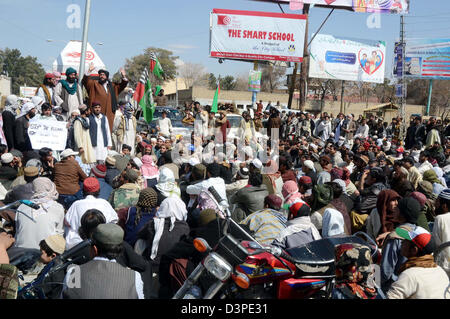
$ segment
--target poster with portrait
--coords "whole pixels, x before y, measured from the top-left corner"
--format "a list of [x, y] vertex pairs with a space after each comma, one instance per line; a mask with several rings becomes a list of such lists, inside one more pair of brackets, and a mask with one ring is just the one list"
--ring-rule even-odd
[[380, 83], [384, 83], [386, 50], [386, 45], [384, 41], [367, 40], [342, 38], [329, 35], [318, 34], [312, 43], [310, 49], [310, 63], [309, 76], [313, 78], [321, 78], [363, 82]]

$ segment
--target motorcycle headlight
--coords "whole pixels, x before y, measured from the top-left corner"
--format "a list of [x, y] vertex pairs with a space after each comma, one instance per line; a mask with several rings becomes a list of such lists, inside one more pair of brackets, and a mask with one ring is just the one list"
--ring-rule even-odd
[[218, 279], [221, 281], [223, 281], [227, 280], [230, 276], [233, 270], [231, 265], [216, 253], [212, 252], [205, 259], [203, 263], [204, 267], [213, 275]]

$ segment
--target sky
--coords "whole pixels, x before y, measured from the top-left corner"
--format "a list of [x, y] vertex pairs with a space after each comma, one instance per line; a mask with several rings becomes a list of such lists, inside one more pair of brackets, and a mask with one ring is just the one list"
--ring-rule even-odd
[[[92, 0], [88, 40], [97, 52], [111, 74], [117, 72], [125, 63], [126, 59], [142, 53], [145, 48], [152, 46], [170, 50], [184, 62], [202, 64], [208, 72], [223, 76], [228, 75], [237, 76], [247, 74], [254, 67], [251, 63], [228, 60], [221, 64], [214, 58], [209, 58], [209, 14], [213, 8], [273, 12], [282, 12], [277, 4], [246, 0], [168, 0], [164, 1], [146, 0]], [[54, 60], [69, 40], [81, 40], [82, 36], [85, 0], [0, 0], [0, 48], [18, 48], [24, 56], [36, 56], [46, 71], [50, 71]], [[393, 14], [381, 14], [380, 28], [368, 28], [367, 21], [369, 14], [335, 10], [319, 33], [344, 37], [386, 41], [387, 47], [386, 68], [386, 78], [392, 68], [394, 44], [400, 33], [400, 16]], [[405, 16], [406, 38], [450, 38], [450, 0], [411, 0], [411, 13]], [[309, 21], [309, 38], [319, 27], [331, 9], [314, 7], [310, 10]], [[80, 28], [69, 28], [66, 23], [70, 13], [66, 12], [70, 5], [78, 5], [81, 12], [81, 21]], [[288, 5], [281, 5], [285, 13], [302, 13], [299, 11], [291, 11]]]

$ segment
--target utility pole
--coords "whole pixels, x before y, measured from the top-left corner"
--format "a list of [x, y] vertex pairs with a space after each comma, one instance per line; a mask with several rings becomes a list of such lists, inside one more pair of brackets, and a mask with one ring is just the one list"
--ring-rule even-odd
[[[308, 49], [308, 29], [309, 19], [306, 20], [305, 29], [304, 49], [303, 56], [303, 60], [301, 64], [300, 71], [300, 88], [299, 105], [301, 110], [303, 111], [306, 100], [306, 86], [308, 67], [307, 69]], [[296, 61], [292, 75], [291, 82], [289, 89], [289, 93], [288, 108], [291, 109], [296, 80], [297, 76], [298, 64]], [[309, 14], [310, 4], [304, 4], [303, 10], [303, 14]]]
[[406, 49], [404, 33], [405, 33], [404, 28], [404, 17], [402, 14], [400, 18], [401, 25], [400, 28], [400, 38], [402, 50], [403, 59], [402, 62], [402, 72], [401, 76], [402, 94], [401, 100], [400, 117], [404, 120], [402, 121], [406, 121], [405, 117], [406, 117], [405, 111], [406, 95], [405, 74], [405, 65], [404, 58], [406, 55]]
[[80, 61], [79, 78], [82, 79], [84, 75], [85, 69], [85, 63], [86, 53], [88, 34], [89, 24], [90, 12], [91, 0], [86, 0], [85, 14], [84, 21], [83, 33], [82, 40], [82, 44]]
[[[303, 62], [301, 63], [300, 76], [299, 100], [300, 108], [301, 111], [304, 111], [305, 106], [306, 102], [307, 90], [308, 70], [309, 64], [308, 39], [309, 16], [307, 20], [306, 19], [305, 32], [304, 47], [303, 58]], [[310, 4], [304, 4], [303, 13], [304, 15], [310, 15], [309, 14]]]

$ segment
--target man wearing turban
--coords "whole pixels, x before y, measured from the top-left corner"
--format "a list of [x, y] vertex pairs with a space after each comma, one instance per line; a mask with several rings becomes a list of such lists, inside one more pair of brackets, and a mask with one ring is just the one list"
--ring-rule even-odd
[[83, 102], [82, 87], [79, 83], [77, 72], [74, 68], [70, 67], [66, 69], [66, 80], [60, 80], [55, 89], [55, 104], [62, 107], [62, 114], [66, 120], [67, 120], [74, 111], [78, 110], [78, 108]]
[[95, 101], [99, 103], [101, 107], [101, 113], [105, 115], [108, 120], [109, 128], [112, 129], [116, 110], [117, 110], [118, 101], [117, 99], [120, 93], [127, 87], [128, 81], [125, 72], [123, 68], [120, 69], [121, 75], [121, 82], [117, 84], [109, 80], [109, 72], [105, 70], [98, 70], [98, 80], [95, 80], [93, 76], [90, 75], [95, 67], [92, 63], [86, 75], [84, 75], [82, 82], [88, 93], [88, 106], [92, 106], [92, 103]]

